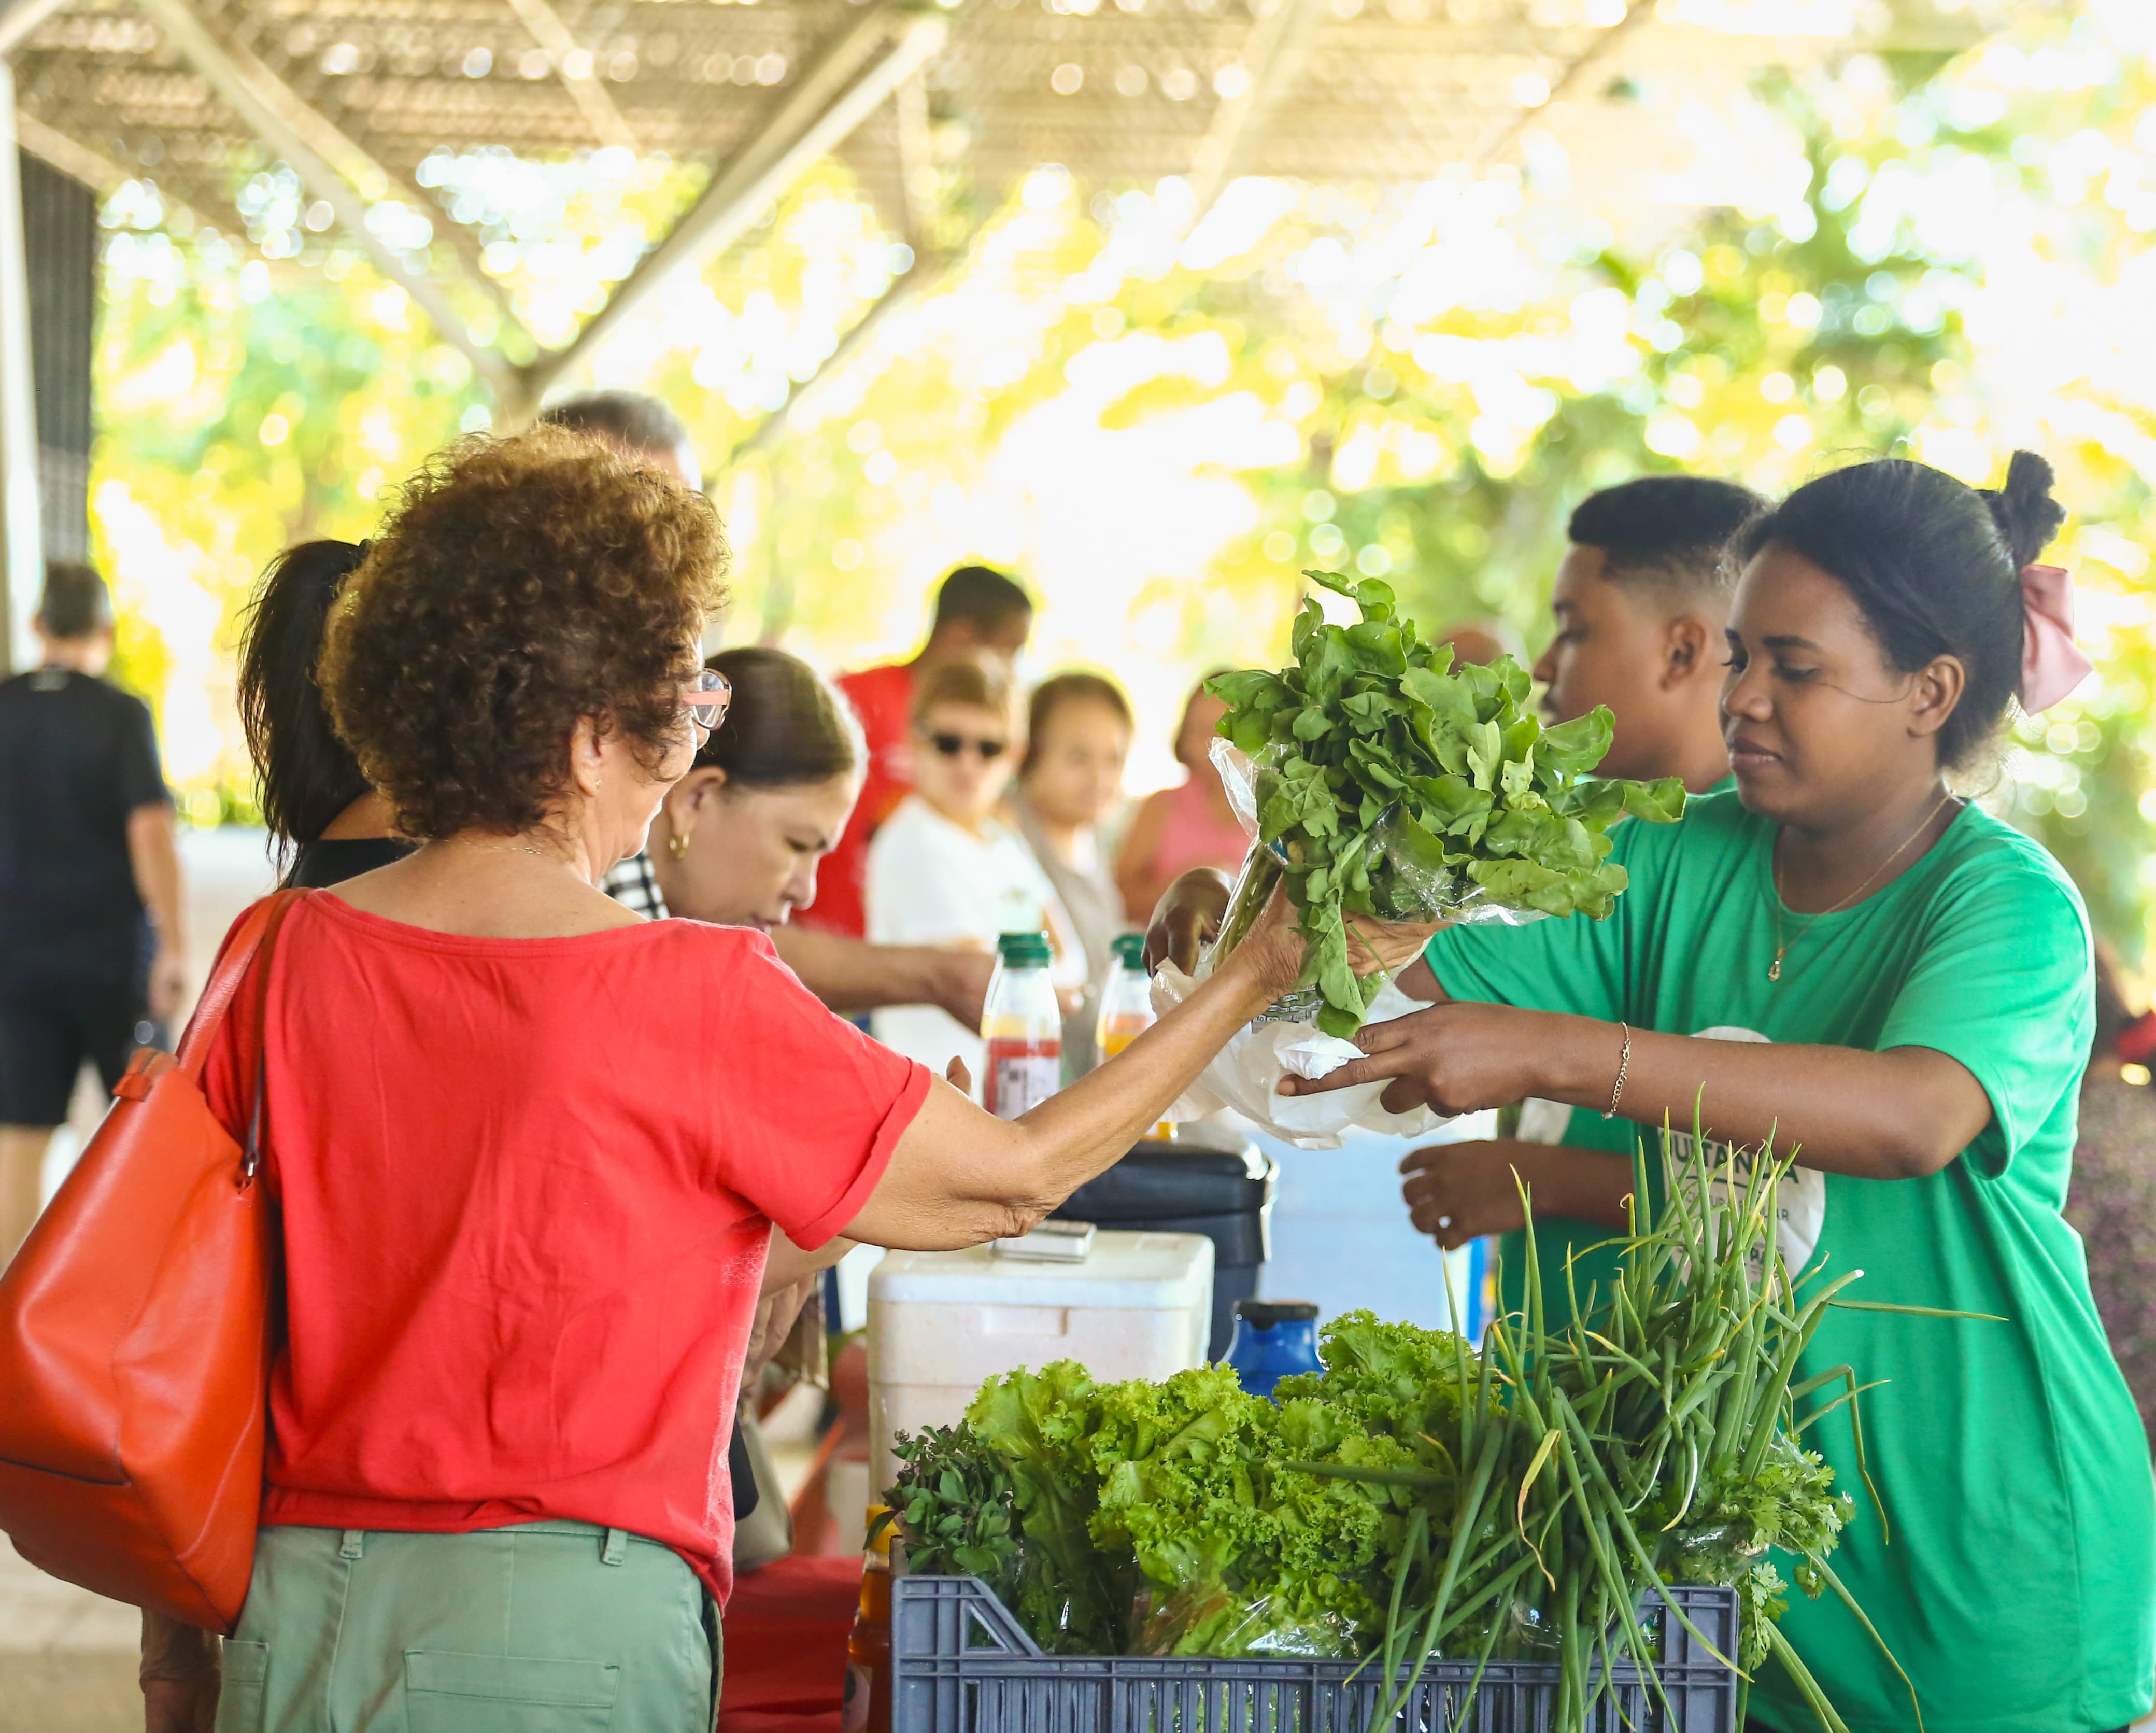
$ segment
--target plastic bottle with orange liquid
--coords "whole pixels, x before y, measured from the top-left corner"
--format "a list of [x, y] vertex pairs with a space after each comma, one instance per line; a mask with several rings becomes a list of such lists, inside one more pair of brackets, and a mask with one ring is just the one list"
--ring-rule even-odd
[[[1127, 933], [1114, 940], [1115, 963], [1104, 985], [1096, 1029], [1096, 1051], [1103, 1061], [1122, 1051], [1157, 1020], [1151, 1001], [1150, 980], [1143, 964], [1143, 935]], [[1163, 1119], [1149, 1134], [1154, 1141], [1171, 1140], [1175, 1133], [1174, 1123]]]

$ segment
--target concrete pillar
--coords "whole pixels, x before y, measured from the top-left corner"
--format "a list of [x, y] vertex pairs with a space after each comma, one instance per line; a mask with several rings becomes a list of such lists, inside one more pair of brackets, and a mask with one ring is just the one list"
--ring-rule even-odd
[[34, 660], [29, 624], [44, 582], [38, 442], [31, 352], [28, 286], [15, 121], [15, 88], [11, 69], [0, 59], [0, 615], [7, 630], [0, 635], [0, 655], [8, 672], [30, 666]]

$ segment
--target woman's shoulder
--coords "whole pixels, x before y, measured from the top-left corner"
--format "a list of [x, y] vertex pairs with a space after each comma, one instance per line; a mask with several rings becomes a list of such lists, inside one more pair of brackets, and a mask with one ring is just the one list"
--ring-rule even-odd
[[2079, 927], [2086, 934], [2089, 925], [2085, 903], [2077, 887], [2053, 855], [2037, 840], [1972, 802], [1948, 828], [1936, 851], [1943, 875], [1940, 890], [1952, 900], [1996, 904], [2025, 919], [2047, 914]]
[[[716, 951], [752, 954], [758, 946], [769, 950], [769, 940], [755, 929], [719, 927], [684, 918], [649, 919], [610, 901], [605, 907], [613, 918], [602, 925], [532, 936], [459, 933], [418, 925], [357, 905], [343, 896], [341, 888], [306, 890], [285, 918], [280, 945], [292, 940], [368, 954], [370, 967], [397, 967], [398, 957], [408, 957], [415, 964], [462, 959], [489, 968], [525, 964], [542, 967], [558, 963], [574, 968], [692, 955], [707, 960]], [[242, 914], [232, 930], [236, 933], [261, 905], [259, 902]]]

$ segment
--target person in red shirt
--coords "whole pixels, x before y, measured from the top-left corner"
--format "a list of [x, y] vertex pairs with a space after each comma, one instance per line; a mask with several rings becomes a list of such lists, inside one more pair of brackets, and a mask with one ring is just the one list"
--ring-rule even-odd
[[1013, 664], [1029, 636], [1034, 610], [1027, 593], [1011, 579], [985, 566], [968, 565], [953, 569], [938, 588], [928, 641], [911, 661], [874, 666], [839, 677], [835, 683], [851, 702], [862, 724], [870, 757], [861, 793], [839, 842], [824, 866], [817, 901], [800, 912], [800, 923], [823, 931], [865, 938], [867, 846], [878, 829], [911, 789], [912, 710], [916, 680], [932, 668], [955, 661], [988, 656]]
[[[332, 723], [415, 851], [306, 897], [287, 913], [270, 974], [259, 1073], [283, 1280], [255, 1571], [236, 1633], [223, 1646], [222, 1725], [326, 1732], [589, 1723], [635, 1733], [707, 1725], [717, 1679], [715, 1609], [731, 1588], [728, 1429], [757, 1297], [835, 1259], [851, 1243], [953, 1248], [1023, 1230], [1127, 1151], [1226, 1040], [1296, 979], [1302, 949], [1281, 908], [1201, 990], [1114, 1060], [1016, 1121], [1003, 1122], [828, 1011], [754, 929], [640, 918], [597, 888], [607, 869], [634, 851], [731, 696], [701, 663], [701, 622], [721, 598], [721, 530], [702, 496], [583, 436], [544, 426], [511, 440], [468, 440], [422, 470], [331, 608], [320, 674]], [[258, 1072], [228, 1025], [204, 1077], [213, 1110], [237, 1134], [253, 1113]], [[197, 1729], [214, 1675], [167, 1683], [151, 1704], [151, 1733]], [[1389, 934], [1381, 963], [1404, 962], [1424, 934]]]

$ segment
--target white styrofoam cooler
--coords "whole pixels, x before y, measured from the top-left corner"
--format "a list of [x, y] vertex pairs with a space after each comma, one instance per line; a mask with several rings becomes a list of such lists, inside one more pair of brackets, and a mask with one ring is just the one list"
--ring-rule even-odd
[[988, 1376], [1064, 1359], [1077, 1360], [1101, 1382], [1158, 1377], [1204, 1364], [1209, 1329], [1214, 1247], [1203, 1235], [1102, 1231], [1083, 1262], [1037, 1262], [998, 1257], [985, 1245], [954, 1252], [891, 1252], [869, 1277], [867, 1348], [872, 1448], [871, 1495], [888, 1486], [897, 1465], [888, 1448], [896, 1433], [956, 1422]]

